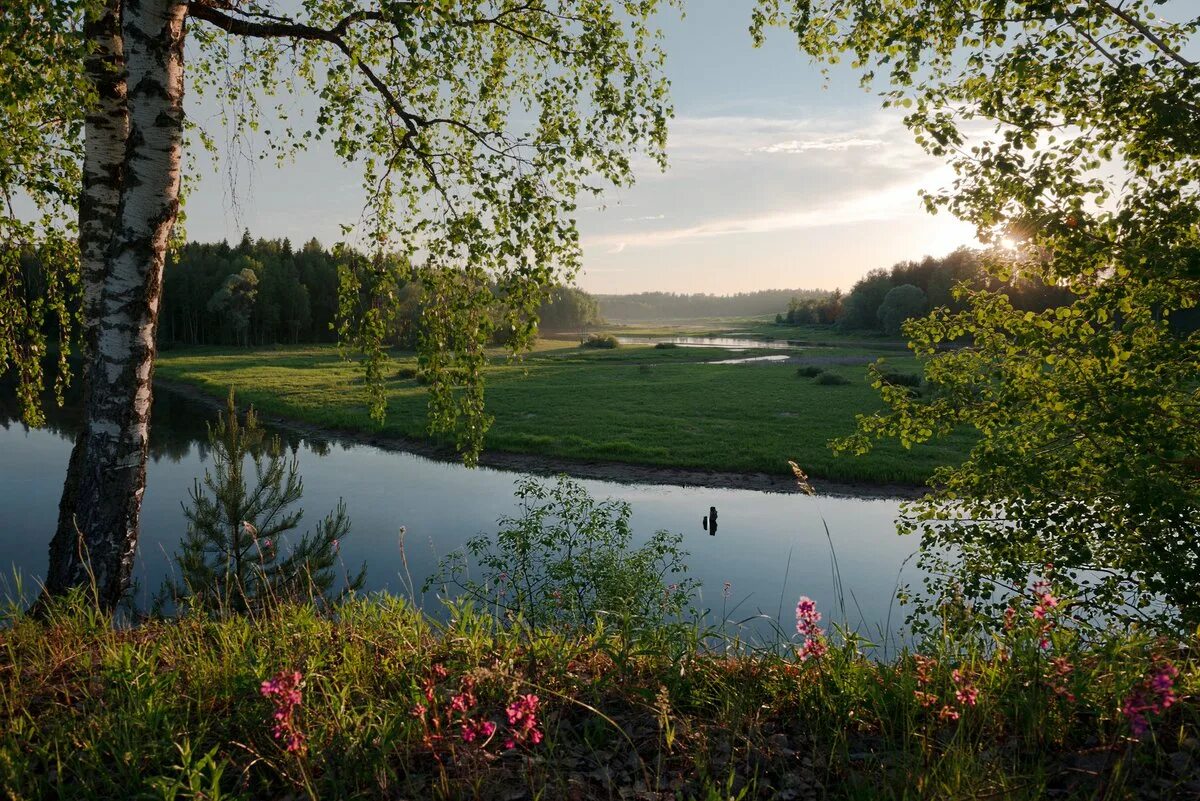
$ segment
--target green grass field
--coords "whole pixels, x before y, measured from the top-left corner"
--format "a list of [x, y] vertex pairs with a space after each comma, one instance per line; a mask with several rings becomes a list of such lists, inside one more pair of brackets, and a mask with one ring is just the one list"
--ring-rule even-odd
[[[850, 381], [844, 386], [826, 386], [796, 375], [796, 365], [716, 365], [703, 362], [774, 352], [687, 348], [665, 349], [629, 345], [613, 350], [582, 349], [575, 342], [544, 340], [519, 363], [497, 354], [487, 372], [487, 406], [496, 421], [486, 440], [487, 449], [545, 456], [748, 473], [788, 474], [787, 460], [795, 460], [817, 479], [875, 483], [922, 483], [934, 467], [961, 459], [970, 444], [966, 435], [909, 451], [887, 442], [865, 457], [834, 456], [825, 443], [854, 429], [856, 414], [873, 412], [881, 407], [862, 365], [824, 367]], [[157, 369], [160, 377], [191, 383], [216, 396], [235, 388], [242, 403], [252, 403], [261, 411], [325, 427], [409, 438], [426, 437], [426, 392], [412, 374], [416, 361], [412, 354], [394, 354], [394, 378], [387, 383], [387, 420], [381, 427], [370, 420], [360, 368], [341, 359], [334, 347], [303, 346], [265, 349], [199, 349], [163, 353]], [[805, 358], [873, 355], [868, 347], [805, 349]], [[891, 353], [887, 359], [896, 369], [916, 371], [916, 362], [909, 356]]]

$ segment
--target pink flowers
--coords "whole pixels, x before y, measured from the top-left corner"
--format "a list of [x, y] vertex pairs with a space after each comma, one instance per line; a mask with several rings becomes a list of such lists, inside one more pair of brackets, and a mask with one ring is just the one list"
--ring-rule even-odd
[[515, 748], [518, 743], [524, 743], [535, 745], [541, 742], [544, 735], [538, 727], [537, 711], [540, 702], [538, 696], [531, 694], [520, 696], [507, 707], [506, 711], [510, 732], [504, 747], [510, 749]]
[[914, 698], [922, 708], [931, 710], [941, 705], [937, 712], [938, 720], [945, 723], [959, 720], [965, 708], [976, 706], [979, 696], [979, 691], [962, 669], [951, 670], [951, 677], [955, 690], [954, 699], [957, 704], [943, 703], [937, 694], [930, 691], [931, 686], [934, 682], [934, 670], [938, 664], [936, 659], [916, 654], [913, 658], [915, 668], [914, 673], [918, 687], [914, 692]]
[[952, 671], [952, 679], [956, 688], [956, 700], [963, 706], [975, 706], [978, 698], [978, 689], [974, 687], [960, 670], [956, 669]]
[[1159, 666], [1136, 688], [1125, 698], [1121, 710], [1125, 716], [1135, 737], [1142, 737], [1149, 729], [1150, 716], [1161, 713], [1178, 701], [1174, 689], [1174, 682], [1178, 675], [1178, 670], [1171, 663], [1167, 662]]
[[263, 696], [273, 701], [274, 705], [272, 734], [275, 739], [284, 743], [285, 748], [288, 752], [303, 753], [305, 746], [305, 736], [296, 729], [295, 713], [302, 701], [302, 674], [297, 671], [282, 671], [273, 678], [262, 682], [260, 691]]
[[492, 721], [480, 721], [469, 719], [462, 725], [462, 738], [464, 742], [471, 743], [480, 738], [486, 741], [495, 733], [497, 727]]
[[[456, 692], [442, 683], [449, 677], [449, 671], [442, 665], [434, 664], [423, 683], [425, 703], [418, 702], [410, 713], [423, 730], [425, 746], [436, 752], [446, 743], [450, 732], [457, 731], [463, 742], [477, 748], [486, 748], [501, 732], [502, 725], [489, 718], [485, 702], [481, 703], [477, 693], [477, 679], [469, 674], [461, 677]], [[509, 749], [516, 748], [518, 744], [537, 745], [544, 739], [538, 715], [540, 702], [536, 695], [520, 695], [505, 708], [508, 725], [505, 734], [504, 746]]]
[[796, 632], [805, 638], [799, 652], [799, 658], [804, 661], [811, 660], [818, 660], [824, 656], [828, 650], [823, 631], [819, 624], [822, 618], [821, 613], [817, 611], [815, 601], [803, 595], [798, 601], [796, 608]]

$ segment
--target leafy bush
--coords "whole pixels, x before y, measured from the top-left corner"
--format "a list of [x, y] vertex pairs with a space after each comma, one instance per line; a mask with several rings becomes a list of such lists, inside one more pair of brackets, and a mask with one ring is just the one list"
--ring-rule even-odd
[[[681, 535], [659, 530], [641, 548], [631, 548], [630, 505], [621, 501], [593, 499], [582, 485], [562, 475], [552, 483], [529, 478], [519, 482], [516, 494], [523, 508], [519, 517], [502, 517], [497, 536], [482, 535], [469, 540], [464, 549], [449, 554], [425, 584], [426, 591], [435, 586], [453, 586], [470, 599], [498, 610], [509, 618], [518, 616], [531, 627], [587, 628], [606, 618], [635, 629], [655, 628], [690, 611], [697, 581], [682, 576], [687, 570]], [[470, 578], [472, 561], [480, 568], [481, 581]]]
[[668, 342], [664, 341], [656, 343], [655, 349], [674, 349], [679, 347], [678, 343], [672, 342]]
[[838, 374], [829, 372], [823, 372], [815, 378], [815, 383], [822, 385], [829, 386], [842, 385], [847, 385], [851, 383], [850, 380]]
[[613, 335], [591, 334], [580, 343], [582, 347], [609, 349], [614, 349], [619, 347], [618, 340]]
[[881, 376], [887, 383], [899, 386], [911, 387], [915, 388], [921, 386], [923, 378], [921, 374], [917, 373], [897, 372], [885, 370], [881, 372]]
[[814, 378], [824, 373], [824, 370], [820, 367], [813, 365], [805, 365], [807, 366], [802, 366], [797, 369], [797, 376], [804, 378]]

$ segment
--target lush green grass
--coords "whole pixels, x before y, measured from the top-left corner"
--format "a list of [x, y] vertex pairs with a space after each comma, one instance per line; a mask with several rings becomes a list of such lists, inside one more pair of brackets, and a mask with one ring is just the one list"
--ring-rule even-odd
[[[559, 632], [500, 627], [493, 618], [461, 606], [439, 625], [393, 596], [347, 603], [324, 615], [304, 606], [224, 620], [186, 617], [117, 630], [79, 601], [51, 609], [46, 623], [15, 615], [0, 630], [0, 788], [8, 799], [215, 799], [579, 798], [702, 799], [781, 798], [892, 799], [1193, 798], [1198, 784], [1195, 638], [1170, 646], [1124, 632], [1093, 646], [1064, 627], [1055, 629], [1047, 651], [1036, 644], [1043, 626], [1024, 605], [1017, 624], [988, 647], [975, 640], [934, 642], [921, 660], [908, 655], [874, 662], [832, 633], [829, 653], [802, 662], [786, 639], [754, 654], [694, 628], [657, 629], [632, 639], [614, 630]], [[1136, 740], [1120, 708], [1132, 693], [1143, 692], [1174, 662], [1173, 705], [1148, 715], [1149, 731]], [[302, 737], [290, 752], [272, 731], [275, 702], [261, 691], [263, 680], [300, 674], [299, 703], [285, 709], [286, 735]], [[536, 694], [536, 732], [510, 750], [507, 705]], [[496, 726], [495, 734], [464, 741], [465, 721]]]
[[[921, 483], [935, 467], [962, 458], [970, 442], [964, 435], [909, 451], [887, 442], [866, 457], [835, 457], [825, 445], [831, 438], [852, 432], [857, 413], [871, 413], [881, 407], [861, 365], [824, 368], [849, 380], [845, 386], [827, 386], [797, 375], [794, 365], [714, 365], [701, 362], [741, 356], [763, 355], [771, 351], [732, 352], [719, 349], [624, 347], [613, 350], [584, 349], [571, 342], [544, 342], [520, 364], [497, 356], [486, 373], [488, 410], [496, 420], [486, 439], [487, 449], [548, 456], [724, 471], [786, 474], [790, 458], [820, 480]], [[388, 419], [380, 428], [369, 417], [360, 368], [340, 359], [334, 347], [309, 347], [250, 350], [200, 349], [163, 353], [157, 369], [161, 377], [193, 383], [209, 393], [222, 396], [233, 386], [241, 399], [264, 411], [321, 426], [414, 438], [426, 436], [426, 392], [415, 375], [415, 357], [397, 354], [395, 377], [387, 383]], [[864, 348], [812, 349], [803, 353], [814, 358], [870, 355]], [[887, 358], [897, 369], [916, 371], [913, 358], [899, 354]]]

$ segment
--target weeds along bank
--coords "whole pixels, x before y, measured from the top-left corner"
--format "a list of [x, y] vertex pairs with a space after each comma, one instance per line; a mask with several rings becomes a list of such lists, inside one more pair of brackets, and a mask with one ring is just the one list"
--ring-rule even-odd
[[1196, 641], [1158, 642], [1131, 631], [1100, 633], [1071, 626], [1068, 602], [1041, 586], [1013, 603], [1011, 617], [994, 638], [959, 633], [926, 643], [921, 652], [873, 662], [804, 598], [797, 606], [796, 627], [767, 649], [744, 648], [714, 626], [665, 620], [648, 627], [610, 619], [582, 629], [548, 620], [541, 628], [464, 603], [451, 609], [448, 623], [436, 623], [395, 596], [348, 600], [324, 609], [294, 604], [224, 618], [194, 614], [117, 629], [78, 597], [53, 608], [44, 623], [16, 614], [0, 632], [0, 782], [6, 798], [263, 798], [1194, 798], [1200, 790]]

